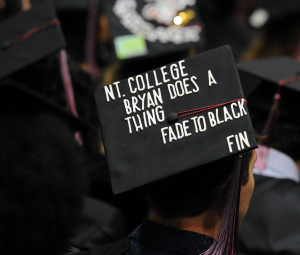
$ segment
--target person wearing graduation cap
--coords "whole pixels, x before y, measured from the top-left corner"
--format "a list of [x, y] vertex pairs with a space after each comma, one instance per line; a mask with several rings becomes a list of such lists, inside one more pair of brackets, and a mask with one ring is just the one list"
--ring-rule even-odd
[[[60, 21], [56, 17], [54, 8], [52, 3], [47, 5], [33, 1], [19, 1], [9, 2], [7, 0], [4, 10], [15, 15], [9, 14], [1, 23], [1, 31], [0, 52], [2, 60], [0, 64], [0, 78], [8, 77], [15, 80], [48, 96], [77, 116], [78, 112], [91, 122], [95, 121], [92, 116], [92, 108], [88, 109], [89, 105], [83, 102], [89, 96], [88, 85], [92, 87], [88, 75], [79, 70], [74, 64], [70, 65], [71, 72], [68, 65], [69, 63], [65, 48], [66, 44], [60, 25]], [[77, 136], [77, 140], [82, 144], [81, 140], [86, 138], [84, 134], [80, 134], [84, 138]], [[84, 146], [89, 151], [87, 140]], [[43, 84], [39, 85], [41, 80], [43, 80]], [[13, 13], [10, 9], [15, 10]], [[44, 14], [41, 17], [40, 13]]]
[[150, 211], [150, 218], [136, 228], [127, 238], [95, 249], [94, 254], [233, 254], [237, 239], [237, 231], [246, 213], [254, 186], [252, 170], [256, 159], [256, 140], [230, 47], [224, 46], [126, 79], [109, 84], [97, 90], [95, 94], [105, 149], [108, 160], [113, 192], [118, 194], [137, 189], [144, 193], [148, 200]]
[[[108, 21], [108, 28], [102, 27], [99, 36], [104, 37], [103, 35], [108, 29], [108, 34], [105, 45], [110, 55], [111, 62], [104, 74], [103, 84], [108, 84], [146, 71], [185, 58], [194, 54], [202, 48], [205, 40], [204, 39], [203, 26], [199, 17], [196, 1], [166, 1], [124, 0], [113, 0], [111, 1], [102, 1], [103, 13], [100, 17], [105, 17]], [[116, 197], [116, 198], [130, 221], [131, 230], [135, 228], [147, 215], [147, 201], [134, 191], [133, 191]], [[137, 202], [141, 205], [137, 208], [134, 206]]]
[[0, 89], [1, 100], [0, 155], [0, 199], [1, 203], [0, 216], [0, 249], [3, 254], [31, 254], [58, 254], [69, 247], [67, 242], [73, 232], [79, 218], [84, 191], [86, 185], [84, 172], [82, 170], [84, 166], [84, 153], [74, 139], [73, 130], [76, 120], [68, 117], [38, 96], [23, 88], [23, 85], [8, 81], [1, 82]]
[[[93, 125], [88, 125], [80, 130], [80, 134], [76, 132], [76, 138], [86, 151], [90, 158], [92, 167], [97, 168], [96, 173], [100, 167], [104, 169], [106, 166], [106, 160], [99, 153], [100, 134], [94, 127], [98, 124], [98, 119], [94, 104], [93, 96], [94, 84], [89, 74], [81, 70], [72, 60], [67, 54], [65, 49], [66, 43], [61, 28], [61, 21], [56, 17], [52, 1], [50, 11], [41, 3], [34, 1], [24, 1], [24, 3], [31, 4], [25, 8], [33, 7], [29, 10], [24, 10], [23, 1], [7, 1], [4, 10], [8, 9], [9, 15], [4, 16], [11, 17], [12, 10], [16, 10], [16, 15], [9, 18], [5, 18], [1, 24], [0, 53], [1, 58], [0, 67], [0, 77], [8, 77], [33, 89], [52, 99], [58, 104], [67, 109], [72, 114], [82, 116]], [[91, 170], [92, 176], [96, 175], [92, 168]]]
[[[0, 187], [1, 199], [0, 222], [1, 220], [0, 248], [3, 253], [10, 254], [57, 254], [63, 250], [73, 231], [79, 217], [85, 186], [85, 176], [83, 170], [85, 157], [74, 137], [74, 133], [90, 125], [87, 122], [78, 118], [48, 96], [30, 86], [34, 79], [39, 79], [39, 74], [35, 73], [36, 77], [31, 77], [32, 72], [30, 68], [33, 64], [65, 47], [64, 39], [50, 1], [4, 1], [2, 8], [3, 18], [0, 23], [0, 65], [1, 129], [0, 133], [1, 139], [0, 159], [1, 169], [1, 183]], [[22, 83], [22, 78], [18, 76], [23, 70], [27, 75]], [[36, 82], [41, 87], [44, 80], [40, 79]]]
[[[1, 228], [0, 249], [4, 252], [11, 254], [58, 254], [63, 248], [67, 250], [71, 248], [77, 250], [90, 247], [96, 238], [98, 243], [117, 239], [124, 226], [121, 213], [115, 208], [103, 202], [83, 197], [89, 160], [81, 147], [83, 141], [87, 141], [78, 133], [88, 129], [95, 133], [96, 128], [87, 121], [78, 116], [74, 98], [72, 84], [67, 62], [65, 49], [65, 41], [60, 28], [60, 23], [56, 16], [52, 1], [6, 1], [1, 10], [4, 18], [0, 21], [0, 55], [1, 135], [1, 181], [0, 189], [3, 208], [0, 213]], [[118, 222], [117, 228], [110, 225], [111, 221]], [[80, 74], [75, 72], [75, 78], [80, 78]], [[70, 240], [73, 233], [77, 234]], [[95, 216], [95, 210], [100, 214]], [[81, 213], [82, 203], [84, 207]]]
[[240, 243], [241, 251], [246, 254], [300, 254], [299, 224], [300, 210], [299, 204], [300, 200], [300, 179], [299, 168], [300, 156], [299, 152], [300, 144], [300, 118], [298, 105], [300, 88], [299, 76], [300, 64], [297, 60], [289, 57], [276, 57], [238, 63], [238, 70], [261, 81], [256, 84], [252, 84], [252, 90], [247, 97], [249, 109], [255, 129], [263, 134], [262, 143], [257, 151], [258, 157], [254, 170], [256, 186], [248, 213], [240, 232]]

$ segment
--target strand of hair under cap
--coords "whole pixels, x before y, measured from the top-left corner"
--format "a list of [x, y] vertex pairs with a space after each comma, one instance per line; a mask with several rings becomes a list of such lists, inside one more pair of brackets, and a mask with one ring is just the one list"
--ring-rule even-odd
[[239, 207], [241, 184], [241, 174], [242, 158], [238, 157], [236, 160], [228, 195], [224, 209], [220, 225], [219, 226], [216, 238], [211, 246], [207, 251], [201, 254], [208, 255], [232, 255], [234, 251], [234, 247], [237, 239], [238, 221]]

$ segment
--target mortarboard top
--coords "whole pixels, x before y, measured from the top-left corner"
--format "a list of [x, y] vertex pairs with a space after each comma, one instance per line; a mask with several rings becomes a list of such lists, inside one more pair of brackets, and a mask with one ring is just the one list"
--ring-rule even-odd
[[246, 104], [230, 47], [224, 46], [156, 69], [97, 89], [95, 96], [100, 120], [103, 139], [109, 166], [112, 185], [115, 194], [127, 191], [186, 171], [193, 168], [248, 151], [256, 147], [256, 142]]
[[64, 108], [57, 103], [47, 97], [24, 85], [8, 79], [0, 83], [0, 95], [1, 113], [25, 111], [28, 112], [32, 111], [34, 112], [48, 110], [52, 112], [56, 113], [63, 118], [69, 123], [73, 130], [81, 130], [89, 128], [90, 129], [96, 129], [92, 125], [83, 119], [75, 116], [66, 108]]
[[51, 54], [66, 46], [65, 45], [65, 41], [57, 18], [56, 17], [54, 8], [51, 0], [30, 0], [26, 10], [21, 11], [14, 15], [4, 20], [0, 24], [0, 60], [0, 78], [7, 76]]
[[118, 59], [123, 60], [141, 57], [153, 57], [168, 53], [173, 53], [177, 51], [184, 50], [196, 45], [202, 44], [202, 25], [197, 14], [197, 5], [196, 1], [171, 1], [121, 0], [112, 0], [106, 2], [106, 7], [110, 28], [111, 39], [115, 49], [115, 53]]
[[284, 0], [286, 1], [280, 0], [256, 0], [255, 3], [253, 10], [249, 17], [249, 22], [252, 27], [257, 28], [261, 28], [265, 26], [267, 24], [274, 21], [278, 21], [283, 19], [290, 18], [300, 12], [300, 1], [296, 0]]
[[300, 62], [290, 57], [286, 57], [277, 57], [261, 59], [250, 61], [241, 62], [237, 64], [238, 70], [245, 73], [255, 77], [269, 82], [276, 85], [280, 85], [284, 87], [295, 91], [300, 92]]

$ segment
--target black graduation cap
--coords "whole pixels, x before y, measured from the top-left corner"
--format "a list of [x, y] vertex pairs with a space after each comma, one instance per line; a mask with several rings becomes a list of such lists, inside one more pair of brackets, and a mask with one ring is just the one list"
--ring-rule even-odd
[[268, 58], [242, 62], [237, 64], [237, 67], [239, 71], [247, 74], [264, 82], [247, 84], [251, 87], [249, 95], [249, 107], [255, 109], [259, 109], [259, 115], [263, 116], [269, 111], [269, 116], [263, 129], [261, 134], [270, 136], [275, 128], [276, 121], [278, 117], [278, 112], [280, 109], [280, 119], [286, 122], [300, 123], [297, 104], [300, 90], [300, 62], [290, 57], [281, 56], [281, 57]]
[[202, 25], [197, 13], [197, 2], [188, 0], [180, 1], [160, 1], [156, 0], [152, 1], [140, 0], [112, 0], [107, 2], [106, 6], [109, 22], [111, 34], [111, 38], [114, 45], [116, 55], [118, 59], [122, 60], [140, 57], [151, 56], [155, 56], [168, 53], [172, 53], [181, 50], [185, 50], [192, 46], [198, 45], [203, 42], [202, 37]]
[[267, 58], [250, 61], [241, 62], [237, 64], [238, 70], [253, 76], [262, 80], [264, 80], [276, 85], [281, 86], [300, 92], [300, 62], [295, 59], [290, 57], [281, 56], [279, 57]]
[[98, 109], [102, 133], [111, 176], [112, 186], [114, 193], [119, 193], [136, 188], [214, 161], [242, 153], [256, 147], [256, 140], [253, 132], [249, 115], [230, 47], [225, 46], [135, 76], [100, 88], [96, 91], [95, 96]]
[[48, 55], [57, 51], [65, 46], [65, 41], [59, 25], [60, 23], [55, 14], [55, 11], [50, 0], [31, 0], [28, 9], [19, 12], [0, 23], [0, 60], [0, 78], [7, 76], [24, 67], [39, 60]]
[[[65, 108], [60, 106], [52, 100], [41, 93], [34, 90], [23, 84], [19, 84], [11, 80], [10, 75], [62, 49], [65, 45], [65, 41], [60, 27], [60, 23], [55, 14], [55, 10], [53, 6], [52, 0], [38, 1], [40, 0], [23, 1], [18, 0], [5, 4], [4, 13], [6, 14], [6, 8], [11, 8], [15, 10], [13, 15], [6, 17], [0, 24], [0, 32], [1, 36], [0, 41], [0, 73], [1, 101], [4, 111], [11, 108], [15, 110], [29, 109], [30, 107], [34, 110], [48, 108], [60, 114], [72, 124], [75, 130], [86, 128], [94, 128], [90, 124], [83, 120], [74, 116], [74, 108], [72, 113]], [[69, 75], [66, 64], [66, 56], [65, 51], [60, 55], [64, 56], [61, 60], [63, 68], [63, 80], [69, 79]]]
[[24, 85], [10, 79], [6, 79], [0, 83], [0, 113], [17, 112], [23, 111], [28, 112], [35, 112], [47, 110], [53, 112], [57, 114], [66, 120], [74, 131], [83, 130], [87, 128], [96, 129], [91, 124], [84, 120], [75, 116], [65, 108], [54, 102], [46, 96]]
[[290, 0], [284, 0], [286, 1], [278, 0], [256, 0], [255, 3], [253, 10], [249, 17], [249, 23], [252, 27], [257, 28], [261, 28], [271, 22], [280, 20], [292, 17], [294, 15], [298, 14], [300, 11], [300, 1]]

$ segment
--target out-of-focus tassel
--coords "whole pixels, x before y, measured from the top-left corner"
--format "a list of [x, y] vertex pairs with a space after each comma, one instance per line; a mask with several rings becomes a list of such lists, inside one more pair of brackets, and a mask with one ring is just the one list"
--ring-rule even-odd
[[279, 103], [281, 99], [281, 95], [280, 93], [281, 87], [289, 83], [295, 82], [296, 81], [300, 79], [300, 75], [298, 75], [296, 76], [281, 80], [278, 83], [278, 88], [277, 92], [274, 96], [274, 99], [272, 107], [269, 113], [268, 119], [262, 132], [262, 134], [264, 137], [261, 142], [263, 144], [264, 144], [270, 140], [272, 134], [275, 127], [279, 109]]
[[[59, 53], [60, 65], [62, 79], [65, 91], [68, 107], [74, 116], [78, 117], [75, 100], [72, 82], [67, 61], [67, 56], [66, 52], [63, 48]], [[75, 138], [79, 145], [83, 145], [83, 141], [80, 133], [76, 131], [75, 136]]]
[[274, 129], [275, 129], [277, 117], [278, 117], [278, 107], [281, 96], [279, 92], [278, 92], [274, 95], [274, 99], [273, 104], [270, 110], [268, 118], [264, 128], [262, 132], [263, 139], [262, 140], [262, 144], [264, 144], [270, 140], [272, 134]]

